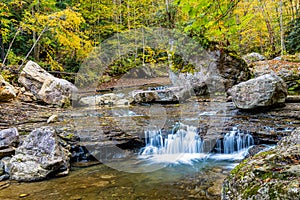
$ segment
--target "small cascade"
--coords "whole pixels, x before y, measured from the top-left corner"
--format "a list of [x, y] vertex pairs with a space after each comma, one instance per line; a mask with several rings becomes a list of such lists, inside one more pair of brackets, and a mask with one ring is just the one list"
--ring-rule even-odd
[[190, 126], [186, 126], [181, 124], [177, 124], [173, 129], [171, 133], [164, 136], [161, 131], [152, 130], [145, 132], [145, 137], [146, 147], [141, 150], [141, 155], [164, 154], [174, 154], [187, 153], [191, 154], [203, 152], [202, 146], [203, 142], [197, 133], [196, 127]]
[[252, 136], [250, 134], [241, 132], [241, 131], [236, 128], [233, 128], [233, 130], [225, 134], [223, 140], [218, 139], [215, 150], [217, 151], [217, 153], [231, 154], [235, 152], [239, 152], [251, 146], [252, 145], [254, 145], [254, 140]]
[[254, 141], [253, 137], [249, 134], [234, 128], [223, 136], [222, 139], [218, 139], [214, 148], [211, 153], [204, 153], [204, 141], [199, 135], [196, 127], [180, 124], [176, 124], [172, 130], [167, 133], [160, 130], [159, 131], [155, 130], [145, 131], [145, 139], [146, 147], [142, 148], [140, 152], [141, 158], [149, 158], [152, 162], [161, 163], [183, 163], [190, 164], [196, 160], [210, 159], [217, 160], [239, 160], [244, 158], [247, 154], [247, 150], [250, 146], [254, 145]]

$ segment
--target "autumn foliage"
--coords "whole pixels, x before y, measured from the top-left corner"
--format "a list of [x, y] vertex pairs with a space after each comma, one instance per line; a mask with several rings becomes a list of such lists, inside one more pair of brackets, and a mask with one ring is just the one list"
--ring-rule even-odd
[[[296, 0], [175, 0], [95, 0], [88, 1], [82, 0], [27, 0], [23, 1], [15, 0], [1, 0], [0, 5], [0, 58], [2, 69], [6, 66], [18, 66], [26, 60], [31, 59], [36, 61], [48, 71], [62, 71], [77, 72], [81, 64], [91, 51], [103, 41], [118, 33], [143, 27], [160, 27], [178, 30], [199, 42], [203, 46], [207, 48], [211, 45], [216, 45], [220, 48], [227, 48], [242, 54], [254, 51], [259, 52], [269, 57], [274, 57], [288, 52], [293, 53], [299, 53], [300, 48], [299, 39], [299, 14], [300, 2]], [[147, 52], [153, 56], [158, 54], [157, 50], [147, 48]], [[122, 67], [132, 68], [132, 63], [126, 61]], [[156, 62], [160, 59], [147, 55], [147, 59]]]

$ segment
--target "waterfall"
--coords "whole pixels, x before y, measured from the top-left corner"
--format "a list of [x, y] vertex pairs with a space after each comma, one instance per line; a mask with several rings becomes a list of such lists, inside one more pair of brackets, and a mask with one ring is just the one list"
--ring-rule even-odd
[[192, 154], [197, 153], [202, 153], [203, 151], [202, 147], [203, 142], [197, 133], [196, 127], [190, 126], [186, 126], [181, 124], [177, 124], [173, 129], [171, 133], [164, 136], [161, 131], [154, 130], [146, 131], [145, 136], [146, 147], [141, 150], [141, 155], [164, 154], [173, 154], [188, 153]]
[[234, 127], [232, 131], [230, 131], [224, 135], [223, 142], [219, 139], [217, 142], [216, 148], [214, 149], [218, 152], [216, 153], [222, 153], [222, 148], [224, 154], [231, 154], [235, 152], [238, 152], [253, 145], [254, 145], [254, 140], [252, 136], [250, 134], [246, 133], [246, 134]]
[[218, 139], [215, 147], [212, 151], [213, 153], [204, 153], [204, 141], [199, 135], [196, 127], [185, 125], [179, 123], [174, 126], [174, 128], [168, 132], [157, 130], [151, 130], [145, 131], [145, 140], [146, 146], [140, 150], [140, 154], [141, 158], [146, 158], [155, 163], [179, 163], [192, 164], [196, 160], [210, 159], [217, 160], [239, 160], [244, 158], [246, 154], [247, 148], [254, 144], [254, 138], [249, 134], [234, 128], [223, 136], [222, 139]]

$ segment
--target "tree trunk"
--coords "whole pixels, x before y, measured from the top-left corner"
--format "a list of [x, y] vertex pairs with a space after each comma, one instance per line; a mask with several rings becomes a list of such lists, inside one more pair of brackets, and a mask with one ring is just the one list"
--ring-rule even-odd
[[267, 28], [269, 36], [269, 41], [273, 52], [274, 54], [276, 50], [274, 33], [271, 23], [269, 19], [268, 13], [266, 12], [263, 4], [261, 0], [259, 0], [260, 6], [259, 6], [262, 12], [262, 14], [264, 17], [264, 18]]
[[[34, 57], [35, 61], [39, 61], [39, 60], [40, 44], [37, 44], [34, 48], [33, 53], [34, 51]], [[38, 14], [39, 12], [39, 1], [38, 1], [35, 9], [34, 5], [32, 8], [32, 17], [34, 17], [36, 10]], [[35, 43], [37, 39], [37, 34], [34, 30], [33, 32], [33, 42]]]
[[[2, 27], [1, 20], [0, 22], [0, 42], [1, 54], [0, 52], [1, 56], [0, 54], [1, 58], [2, 63], [4, 60], [5, 54], [4, 50], [3, 37], [1, 29]], [[2, 67], [4, 67], [3, 65]]]
[[282, 10], [283, 4], [282, 0], [280, 2], [280, 9], [279, 7], [280, 11], [279, 10], [280, 14], [280, 30], [281, 46], [281, 56], [283, 56], [285, 51], [284, 37], [283, 22], [283, 14]]

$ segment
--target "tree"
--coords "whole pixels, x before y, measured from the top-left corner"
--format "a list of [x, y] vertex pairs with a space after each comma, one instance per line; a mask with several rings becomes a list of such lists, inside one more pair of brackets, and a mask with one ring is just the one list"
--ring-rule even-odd
[[0, 50], [1, 48], [0, 54], [0, 58], [3, 63], [5, 56], [5, 50], [4, 43], [8, 40], [9, 28], [10, 24], [10, 20], [8, 19], [10, 15], [9, 10], [5, 3], [4, 2], [0, 2]]
[[288, 52], [293, 54], [295, 53], [299, 53], [300, 51], [300, 17], [297, 18], [296, 18], [289, 24], [289, 28], [286, 34], [287, 34], [286, 39], [286, 48]]
[[177, 0], [173, 2], [175, 2], [181, 9], [185, 16], [182, 16], [183, 26], [185, 26], [184, 31], [190, 35], [190, 36], [195, 37], [201, 42], [203, 46], [209, 46], [209, 41], [217, 41], [220, 45], [224, 46], [229, 44], [228, 38], [232, 35], [236, 35], [237, 31], [235, 21], [235, 19], [232, 14], [239, 1], [240, 0], [227, 0], [223, 1], [219, 0], [205, 0], [201, 1], [193, 0]]
[[32, 18], [32, 14], [28, 11], [25, 12], [24, 19], [22, 23], [22, 27], [29, 33], [36, 32], [39, 36], [46, 26], [47, 30], [40, 41], [43, 57], [44, 55], [44, 63], [49, 66], [49, 70], [57, 70], [61, 71], [65, 70], [63, 66], [68, 66], [77, 62], [84, 59], [87, 55], [91, 49], [91, 44], [90, 42], [81, 29], [81, 25], [85, 22], [81, 14], [75, 11], [70, 8], [68, 8], [61, 11], [50, 14], [35, 13], [34, 18]]

